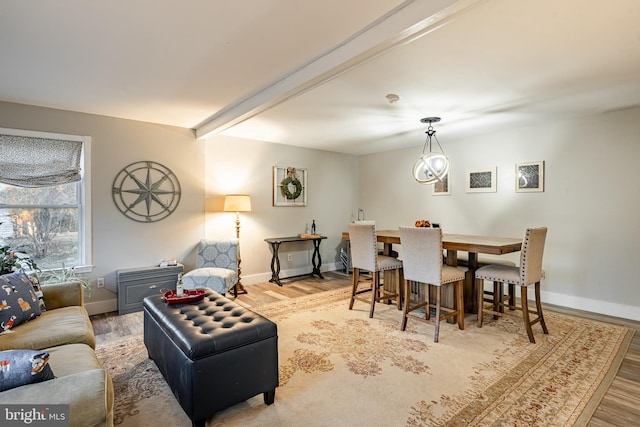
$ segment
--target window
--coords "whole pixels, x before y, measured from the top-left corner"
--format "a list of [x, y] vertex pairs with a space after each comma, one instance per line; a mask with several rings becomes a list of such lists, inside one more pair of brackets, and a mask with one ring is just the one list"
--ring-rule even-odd
[[[30, 143], [42, 141], [52, 142], [61, 141], [78, 141], [82, 143], [80, 162], [80, 180], [73, 182], [59, 182], [52, 185], [33, 187], [23, 187], [0, 182], [0, 245], [7, 245], [20, 254], [28, 255], [42, 270], [60, 268], [63, 264], [67, 267], [77, 267], [79, 272], [91, 271], [91, 266], [90, 181], [87, 167], [90, 157], [90, 137], [23, 131], [0, 128], [0, 138], [22, 137]], [[4, 161], [2, 154], [0, 150], [0, 160]]]

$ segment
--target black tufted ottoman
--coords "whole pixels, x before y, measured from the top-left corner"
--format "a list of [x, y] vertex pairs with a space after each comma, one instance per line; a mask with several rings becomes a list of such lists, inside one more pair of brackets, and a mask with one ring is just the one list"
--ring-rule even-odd
[[266, 318], [241, 306], [213, 291], [208, 290], [202, 301], [178, 305], [169, 305], [164, 302], [161, 295], [146, 297], [143, 302], [144, 316], [144, 342], [150, 358], [154, 360], [180, 404], [195, 426], [204, 426], [207, 417], [219, 411], [263, 392], [265, 404], [273, 404], [278, 380], [277, 325]]

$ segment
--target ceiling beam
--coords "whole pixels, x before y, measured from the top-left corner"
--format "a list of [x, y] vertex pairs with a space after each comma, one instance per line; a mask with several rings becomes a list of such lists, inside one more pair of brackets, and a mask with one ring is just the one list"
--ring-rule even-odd
[[196, 138], [204, 138], [219, 133], [272, 107], [314, 88], [343, 73], [394, 48], [425, 35], [444, 24], [457, 15], [485, 0], [412, 0], [403, 3], [341, 44], [252, 95], [216, 113], [204, 121], [195, 128]]

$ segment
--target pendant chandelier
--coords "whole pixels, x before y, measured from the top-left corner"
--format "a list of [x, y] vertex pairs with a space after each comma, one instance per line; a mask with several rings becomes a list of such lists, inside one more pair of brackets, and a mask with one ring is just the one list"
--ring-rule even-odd
[[[428, 123], [428, 127], [426, 132], [427, 136], [422, 154], [415, 163], [413, 167], [413, 176], [416, 181], [422, 184], [431, 184], [442, 180], [446, 175], [449, 169], [449, 162], [442, 149], [436, 136], [436, 131], [433, 130], [432, 123], [436, 123], [440, 121], [441, 117], [428, 117], [420, 120], [423, 123]], [[432, 139], [434, 139], [440, 151], [436, 152], [432, 151]], [[428, 146], [428, 152], [425, 151]]]

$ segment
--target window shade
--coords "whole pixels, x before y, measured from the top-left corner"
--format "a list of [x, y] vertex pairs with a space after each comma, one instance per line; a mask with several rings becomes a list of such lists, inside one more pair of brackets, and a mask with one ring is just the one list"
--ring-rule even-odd
[[82, 142], [43, 138], [0, 134], [0, 182], [7, 184], [24, 187], [40, 187], [80, 181], [80, 164], [82, 148]]

